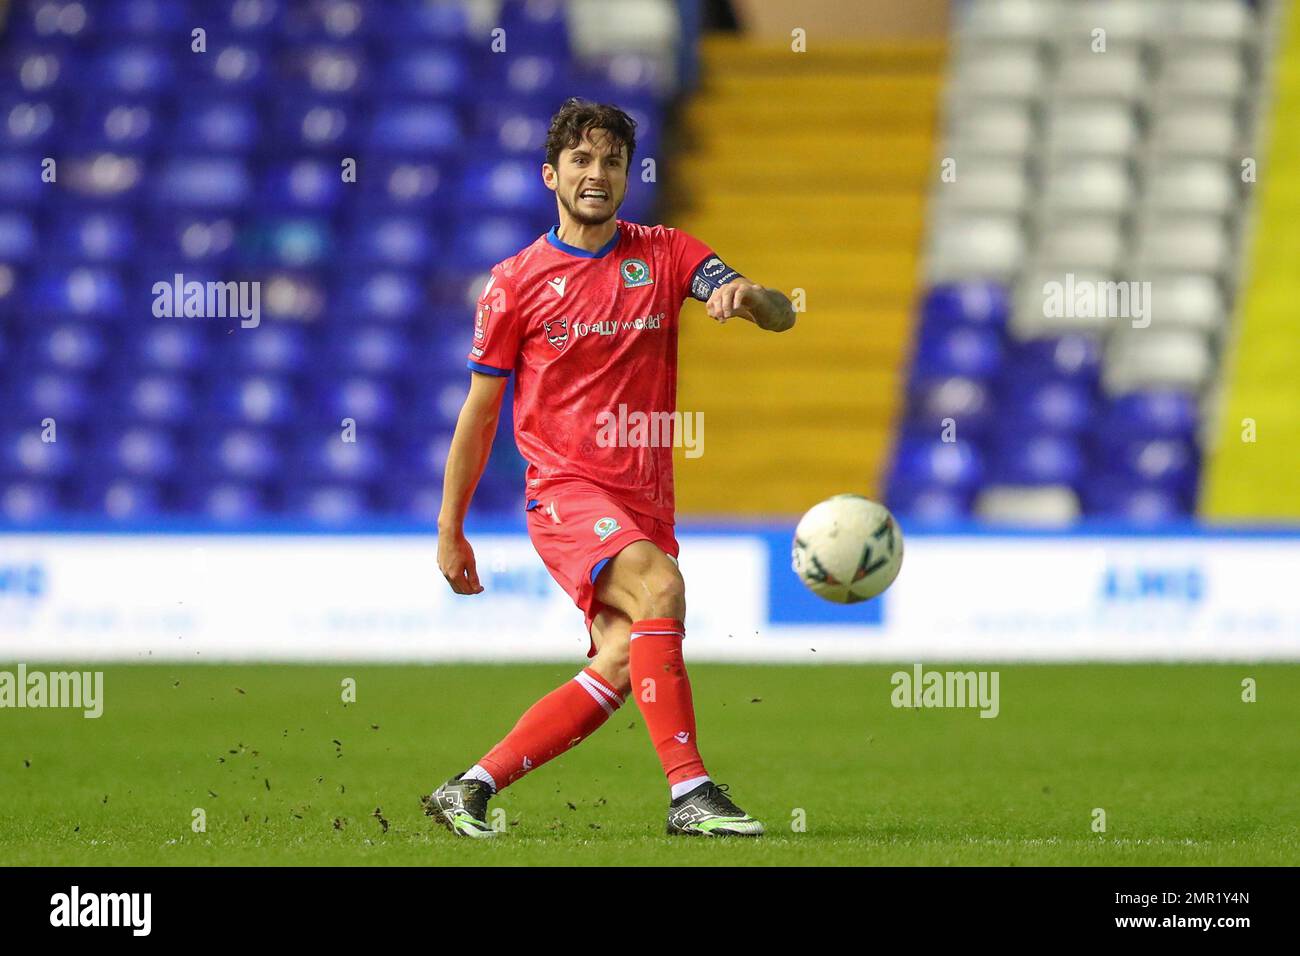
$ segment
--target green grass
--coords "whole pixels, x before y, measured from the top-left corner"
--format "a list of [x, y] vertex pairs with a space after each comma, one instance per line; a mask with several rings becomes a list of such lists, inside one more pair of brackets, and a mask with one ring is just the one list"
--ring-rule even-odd
[[[0, 710], [0, 863], [22, 865], [572, 864], [1009, 865], [1294, 865], [1300, 862], [1300, 665], [1000, 666], [1001, 715], [983, 720], [972, 710], [896, 710], [890, 703], [892, 666], [692, 666], [702, 749], [712, 772], [770, 832], [759, 842], [684, 840], [662, 836], [667, 791], [639, 714], [630, 703], [591, 739], [496, 797], [510, 824], [508, 835], [486, 844], [454, 839], [421, 814], [418, 796], [480, 757], [536, 698], [576, 672], [576, 666], [194, 666], [160, 665], [106, 667], [104, 716], [94, 721], [64, 710]], [[1242, 703], [1240, 682], [1247, 675], [1258, 681], [1258, 703]], [[357, 703], [340, 702], [340, 681], [357, 679]], [[191, 831], [193, 808], [206, 810], [207, 832]], [[1094, 807], [1108, 815], [1105, 834], [1091, 832]], [[806, 814], [806, 833], [790, 829], [797, 809]]]

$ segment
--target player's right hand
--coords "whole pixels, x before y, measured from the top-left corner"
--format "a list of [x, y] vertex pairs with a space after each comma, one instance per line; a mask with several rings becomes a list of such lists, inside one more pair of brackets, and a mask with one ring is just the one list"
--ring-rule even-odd
[[484, 590], [478, 578], [473, 550], [466, 538], [460, 532], [451, 534], [440, 534], [438, 540], [438, 565], [454, 592], [467, 595], [479, 593]]

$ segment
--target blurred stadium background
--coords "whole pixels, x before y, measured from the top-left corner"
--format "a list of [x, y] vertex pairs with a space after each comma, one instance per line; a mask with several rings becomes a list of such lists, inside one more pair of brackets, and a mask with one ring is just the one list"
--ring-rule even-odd
[[[697, 303], [682, 313], [680, 408], [705, 414], [706, 454], [677, 460], [684, 563], [697, 567], [696, 631], [724, 628], [738, 606], [763, 648], [706, 638], [704, 655], [794, 657], [768, 635], [837, 635], [841, 655], [907, 657], [920, 650], [1038, 656], [1300, 655], [1300, 611], [1278, 569], [1297, 555], [1300, 352], [1293, 307], [1300, 224], [1300, 21], [1282, 0], [926, 0], [917, 3], [659, 0], [424, 3], [416, 0], [20, 0], [0, 6], [0, 515], [0, 654], [19, 656], [179, 654], [161, 638], [179, 629], [215, 656], [474, 656], [463, 638], [491, 624], [499, 644], [474, 644], [486, 656], [566, 654], [586, 638], [522, 536], [522, 469], [507, 408], [470, 524], [490, 592], [471, 618], [440, 592], [431, 537], [449, 440], [465, 389], [472, 306], [487, 268], [550, 227], [555, 204], [537, 178], [547, 118], [569, 94], [617, 102], [640, 121], [640, 160], [623, 218], [671, 223], [700, 236], [746, 274], [795, 294], [802, 318], [789, 336], [709, 323]], [[862, 609], [819, 607], [792, 582], [787, 553], [792, 520], [818, 500], [848, 490], [886, 500], [908, 533], [909, 557], [896, 591]], [[260, 282], [262, 320], [155, 318], [153, 286], [184, 280]], [[1064, 283], [1151, 283], [1146, 314], [1051, 314], [1044, 288]], [[540, 600], [551, 637], [529, 644]]]

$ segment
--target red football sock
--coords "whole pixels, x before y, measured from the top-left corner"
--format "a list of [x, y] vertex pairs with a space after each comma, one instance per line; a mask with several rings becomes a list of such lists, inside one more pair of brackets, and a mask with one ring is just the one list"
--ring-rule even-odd
[[602, 677], [590, 668], [586, 668], [574, 678], [541, 699], [525, 712], [511, 731], [477, 763], [492, 776], [498, 792], [527, 773], [573, 747], [600, 727], [623, 702], [621, 695]]
[[707, 775], [696, 743], [696, 725], [690, 684], [682, 654], [684, 623], [671, 617], [636, 620], [631, 627], [630, 670], [632, 690], [668, 779], [670, 785]]

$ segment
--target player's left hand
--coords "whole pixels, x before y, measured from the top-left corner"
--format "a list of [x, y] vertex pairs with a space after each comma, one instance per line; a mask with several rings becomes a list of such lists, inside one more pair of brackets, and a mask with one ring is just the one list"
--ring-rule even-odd
[[721, 323], [732, 317], [739, 317], [755, 322], [752, 307], [758, 304], [760, 294], [765, 291], [765, 287], [755, 284], [741, 276], [713, 291], [706, 304], [706, 309], [709, 315]]

